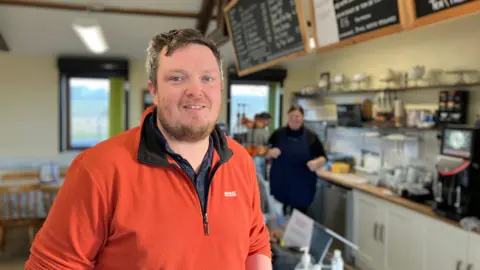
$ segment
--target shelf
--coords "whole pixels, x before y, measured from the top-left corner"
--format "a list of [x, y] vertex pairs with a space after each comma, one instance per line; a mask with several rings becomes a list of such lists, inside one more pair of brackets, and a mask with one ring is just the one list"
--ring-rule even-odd
[[435, 126], [436, 127], [427, 128], [407, 127], [397, 127], [392, 125], [390, 126], [386, 126], [388, 125], [382, 126], [373, 125], [371, 126], [367, 125], [363, 127], [366, 128], [380, 130], [395, 130], [407, 132], [412, 132], [431, 131], [440, 131], [441, 129], [441, 127]]
[[406, 132], [417, 132], [440, 131], [442, 130], [441, 126], [435, 126], [430, 128], [426, 128], [408, 127], [404, 126], [398, 127], [392, 124], [370, 124], [366, 123], [361, 126], [340, 126], [336, 125], [332, 126], [327, 126], [330, 128], [342, 128], [361, 129], [376, 130], [385, 131]]
[[319, 91], [318, 90], [313, 93], [305, 94], [298, 92], [292, 94], [297, 97], [313, 98], [323, 96], [345, 95], [352, 94], [372, 94], [385, 91], [398, 92], [425, 90], [441, 89], [460, 88], [476, 87], [480, 86], [480, 82], [475, 83], [455, 84], [445, 84], [422, 86], [414, 86], [394, 88], [390, 88], [386, 87], [381, 89], [370, 89], [348, 90], [339, 90], [327, 91], [323, 89]]

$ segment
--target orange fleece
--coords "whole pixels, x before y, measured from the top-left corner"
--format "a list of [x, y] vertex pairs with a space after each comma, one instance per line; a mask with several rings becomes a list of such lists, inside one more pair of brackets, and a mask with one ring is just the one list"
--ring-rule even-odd
[[[144, 135], [142, 124], [81, 153], [71, 164], [67, 176], [44, 225], [36, 236], [25, 270], [54, 269], [145, 269], [186, 270], [215, 269], [244, 270], [247, 256], [261, 253], [271, 258], [268, 230], [264, 225], [254, 163], [244, 148], [230, 138], [223, 139], [233, 154], [215, 173], [210, 186], [207, 209], [209, 233], [207, 237], [199, 201], [193, 184], [186, 174], [177, 167], [148, 165], [149, 156], [139, 163], [142, 154], [139, 149]], [[219, 161], [219, 152], [215, 150], [212, 165]], [[143, 116], [142, 123], [146, 115], [153, 110], [149, 109]]]

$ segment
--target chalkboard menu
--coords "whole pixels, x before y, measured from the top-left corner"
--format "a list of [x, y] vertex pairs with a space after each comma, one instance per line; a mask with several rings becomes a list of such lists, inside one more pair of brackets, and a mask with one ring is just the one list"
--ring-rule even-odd
[[314, 0], [310, 0], [314, 10], [315, 23], [315, 27], [318, 47], [327, 46], [359, 35], [365, 33], [381, 29], [390, 26], [400, 24], [399, 7], [397, 1], [406, 1], [404, 0]]
[[469, 2], [473, 2], [477, 0], [415, 0], [416, 17], [419, 18], [429, 15], [461, 5]]
[[294, 55], [300, 52], [305, 52], [308, 48], [308, 42], [305, 42], [306, 21], [301, 16], [302, 12], [297, 5], [297, 0], [237, 0], [230, 3], [225, 9], [225, 15], [229, 32], [235, 51], [238, 74], [242, 75], [265, 68]]

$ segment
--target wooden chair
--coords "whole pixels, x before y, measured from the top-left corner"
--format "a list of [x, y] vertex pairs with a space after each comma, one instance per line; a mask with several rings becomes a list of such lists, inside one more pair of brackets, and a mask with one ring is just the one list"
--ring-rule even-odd
[[[27, 171], [16, 171], [8, 172], [1, 176], [1, 180], [4, 181], [22, 180], [29, 179], [40, 179], [40, 171], [38, 170], [29, 170]], [[60, 171], [60, 178], [65, 178], [68, 168], [61, 168]]]
[[8, 184], [2, 183], [0, 186], [0, 250], [5, 251], [5, 237], [8, 228], [26, 226], [28, 227], [30, 245], [34, 241], [35, 228], [41, 227], [42, 221], [39, 217], [39, 198], [40, 190], [38, 184]]
[[40, 175], [39, 171], [37, 170], [31, 170], [27, 171], [16, 171], [8, 172], [1, 176], [1, 180], [4, 181], [12, 181], [30, 179], [39, 179]]
[[40, 189], [42, 194], [42, 198], [46, 214], [48, 215], [48, 211], [49, 212], [52, 205], [60, 188], [60, 185], [52, 184], [47, 184], [45, 185], [40, 185]]

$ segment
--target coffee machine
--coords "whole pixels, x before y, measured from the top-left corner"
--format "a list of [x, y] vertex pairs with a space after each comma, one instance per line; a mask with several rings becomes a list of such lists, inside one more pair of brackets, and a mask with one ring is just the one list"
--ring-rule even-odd
[[440, 152], [436, 165], [438, 176], [432, 187], [435, 201], [432, 209], [439, 215], [458, 221], [463, 218], [469, 216], [473, 216], [480, 217], [480, 129], [476, 128], [455, 126], [444, 126]]

